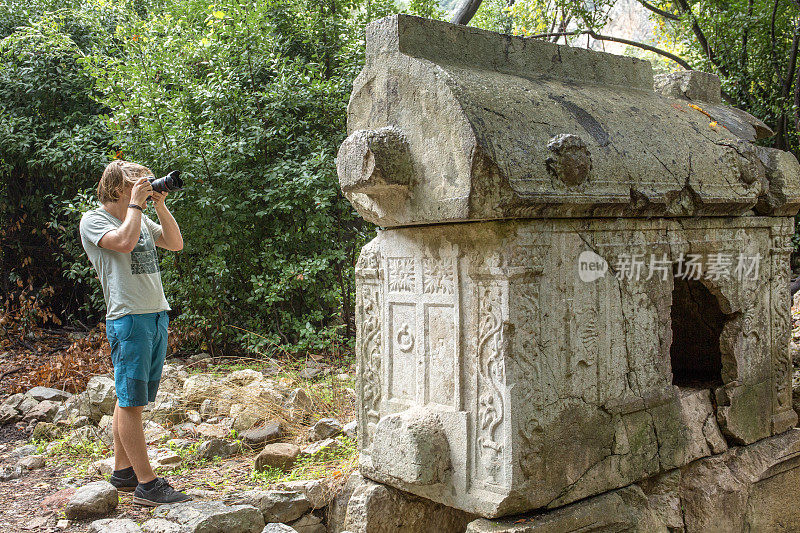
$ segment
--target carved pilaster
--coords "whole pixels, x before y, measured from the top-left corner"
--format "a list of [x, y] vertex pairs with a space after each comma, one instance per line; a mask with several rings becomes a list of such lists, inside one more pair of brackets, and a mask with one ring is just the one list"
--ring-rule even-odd
[[359, 389], [358, 401], [359, 425], [359, 447], [363, 449], [370, 445], [375, 427], [380, 419], [382, 396], [382, 315], [381, 282], [382, 274], [378, 252], [368, 246], [362, 251], [356, 266], [357, 290], [357, 318], [356, 343], [358, 356], [357, 363], [358, 378], [362, 385]]
[[774, 435], [795, 426], [798, 417], [792, 408], [792, 391], [791, 387], [792, 371], [792, 364], [789, 352], [789, 342], [791, 331], [791, 302], [789, 290], [790, 274], [789, 258], [793, 249], [791, 238], [793, 231], [792, 219], [785, 219], [782, 223], [774, 225], [771, 229], [771, 242], [770, 259], [771, 277], [770, 288], [771, 360], [773, 392], [771, 430]]

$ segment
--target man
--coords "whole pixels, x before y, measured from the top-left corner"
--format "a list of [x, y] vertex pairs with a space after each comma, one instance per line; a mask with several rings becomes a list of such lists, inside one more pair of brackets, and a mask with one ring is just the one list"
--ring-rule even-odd
[[[165, 204], [167, 194], [154, 191], [146, 176], [152, 176], [151, 170], [137, 164], [116, 159], [106, 167], [97, 188], [101, 207], [85, 212], [80, 223], [80, 235], [83, 246], [100, 279], [106, 304], [106, 331], [111, 349], [117, 398], [113, 419], [115, 470], [109, 481], [121, 491], [134, 491], [133, 503], [150, 506], [187, 501], [192, 498], [172, 488], [166, 479], [156, 477], [149, 462], [142, 421], [142, 407], [155, 400], [167, 348], [168, 305], [163, 290], [155, 246], [179, 252], [183, 246], [182, 236], [177, 223]], [[150, 197], [160, 223], [156, 223], [142, 213]]]

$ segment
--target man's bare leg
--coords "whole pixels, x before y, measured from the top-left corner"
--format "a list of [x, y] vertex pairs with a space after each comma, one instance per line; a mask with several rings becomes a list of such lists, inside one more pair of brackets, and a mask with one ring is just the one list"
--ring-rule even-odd
[[[142, 407], [124, 407], [116, 406], [114, 420], [127, 461], [133, 468], [140, 483], [148, 483], [156, 478], [149, 461], [142, 423]], [[115, 464], [119, 464], [117, 457], [115, 450]], [[115, 446], [117, 446], [116, 435], [115, 433]]]
[[122, 470], [132, 466], [126, 452], [119, 433], [119, 420], [121, 408], [116, 404], [113, 416], [112, 429], [114, 445], [115, 470]]

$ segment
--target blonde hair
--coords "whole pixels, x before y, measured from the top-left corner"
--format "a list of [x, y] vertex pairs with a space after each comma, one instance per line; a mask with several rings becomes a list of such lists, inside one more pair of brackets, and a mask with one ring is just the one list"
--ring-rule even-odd
[[120, 198], [120, 194], [123, 186], [127, 184], [133, 185], [139, 178], [154, 175], [151, 170], [139, 164], [122, 160], [115, 160], [107, 165], [98, 184], [97, 191], [98, 197], [101, 203], [115, 202]]

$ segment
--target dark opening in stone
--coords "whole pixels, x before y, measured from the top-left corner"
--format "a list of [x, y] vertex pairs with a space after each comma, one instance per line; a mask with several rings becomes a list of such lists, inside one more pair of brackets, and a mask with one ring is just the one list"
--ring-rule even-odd
[[716, 297], [698, 280], [674, 278], [674, 288], [672, 294], [671, 321], [672, 329], [672, 342], [670, 350], [673, 384], [680, 386], [717, 386], [722, 384], [721, 372], [722, 368], [720, 346], [720, 337], [726, 318], [720, 308]]

